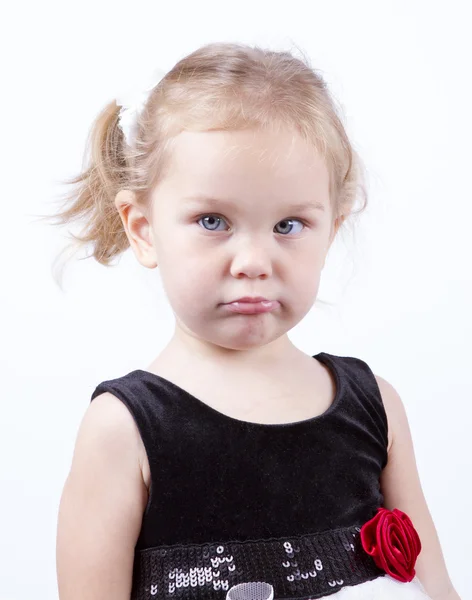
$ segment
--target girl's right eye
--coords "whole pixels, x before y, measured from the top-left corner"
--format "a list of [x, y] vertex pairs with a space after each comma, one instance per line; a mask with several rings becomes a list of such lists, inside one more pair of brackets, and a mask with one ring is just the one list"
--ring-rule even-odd
[[198, 223], [203, 222], [207, 224], [208, 228], [205, 226], [203, 227], [209, 231], [216, 231], [219, 224], [223, 222], [224, 223], [225, 223], [224, 219], [215, 215], [205, 215], [202, 217], [197, 221]]

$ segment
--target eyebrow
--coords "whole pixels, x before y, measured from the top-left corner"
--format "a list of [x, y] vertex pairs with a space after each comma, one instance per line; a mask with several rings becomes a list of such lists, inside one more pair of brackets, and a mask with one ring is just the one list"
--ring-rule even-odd
[[[184, 197], [183, 200], [188, 201], [188, 203], [199, 204], [203, 203], [212, 206], [225, 205], [229, 207], [237, 207], [238, 203], [230, 199], [216, 198], [203, 195]], [[306, 202], [291, 204], [288, 208], [289, 210], [298, 211], [312, 211], [316, 210], [325, 211], [326, 209], [325, 205], [322, 202], [316, 201]]]

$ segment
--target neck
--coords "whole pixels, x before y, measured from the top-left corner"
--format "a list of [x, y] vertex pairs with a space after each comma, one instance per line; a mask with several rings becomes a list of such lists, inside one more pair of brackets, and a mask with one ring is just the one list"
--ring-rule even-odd
[[172, 338], [161, 354], [160, 358], [166, 357], [166, 360], [176, 360], [176, 364], [198, 364], [211, 366], [217, 364], [220, 370], [236, 368], [261, 369], [274, 369], [277, 363], [286, 364], [290, 360], [300, 355], [300, 350], [294, 346], [287, 334], [263, 346], [240, 350], [222, 347], [191, 335], [184, 331], [177, 325]]

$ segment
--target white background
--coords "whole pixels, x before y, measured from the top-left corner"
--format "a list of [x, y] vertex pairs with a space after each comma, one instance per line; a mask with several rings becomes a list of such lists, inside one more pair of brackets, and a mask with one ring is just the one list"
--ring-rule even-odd
[[35, 221], [34, 215], [49, 213], [63, 188], [59, 182], [79, 172], [87, 130], [97, 112], [132, 81], [131, 70], [150, 72], [156, 67], [167, 69], [200, 45], [213, 41], [242, 41], [280, 49], [303, 48], [344, 109], [347, 131], [366, 164], [369, 176], [369, 207], [352, 234], [341, 236], [331, 250], [323, 275], [319, 298], [335, 303], [334, 310], [317, 306], [292, 333], [292, 339], [307, 353], [327, 352], [360, 357], [399, 391], [408, 412], [423, 489], [438, 531], [451, 577], [463, 600], [472, 598], [470, 575], [472, 557], [470, 424], [472, 416], [471, 227], [471, 125], [470, 58], [472, 51], [468, 2], [333, 0], [322, 2], [175, 2], [53, 2], [10, 3], [2, 18], [1, 166], [2, 170], [1, 303], [0, 540], [0, 600], [56, 599], [55, 542], [58, 505], [71, 460], [77, 429], [97, 383], [149, 365], [172, 334], [172, 315], [160, 285], [158, 270], [143, 269], [129, 250], [114, 268], [106, 268], [88, 259], [70, 264], [62, 292], [52, 280], [51, 262], [68, 241], [66, 231]]

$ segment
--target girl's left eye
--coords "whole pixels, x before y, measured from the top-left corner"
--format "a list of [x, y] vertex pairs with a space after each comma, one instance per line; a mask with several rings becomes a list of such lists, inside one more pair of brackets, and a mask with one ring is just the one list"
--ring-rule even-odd
[[218, 225], [224, 223], [228, 225], [225, 220], [221, 217], [217, 217], [216, 215], [206, 215], [200, 219], [198, 219], [198, 223], [204, 223], [203, 228], [209, 231], [224, 231], [224, 229], [218, 229]]
[[[277, 233], [282, 233], [284, 236], [288, 233], [300, 233], [305, 226], [302, 222], [297, 219], [284, 219], [283, 221], [279, 221], [275, 227], [276, 230], [279, 225], [282, 231], [277, 231]], [[296, 231], [293, 231], [295, 227]]]

